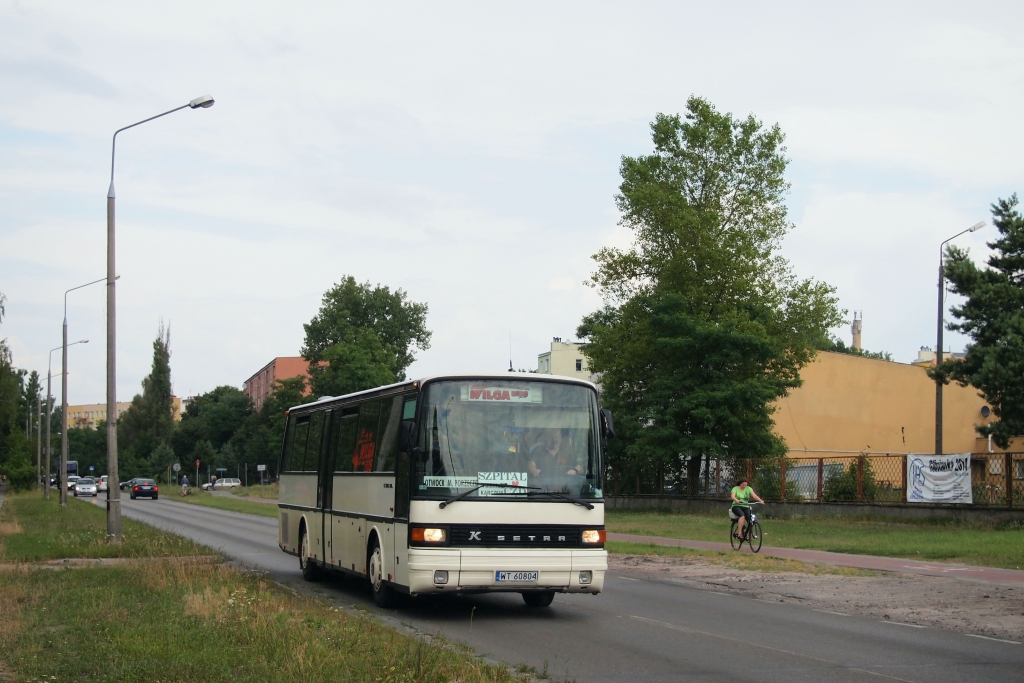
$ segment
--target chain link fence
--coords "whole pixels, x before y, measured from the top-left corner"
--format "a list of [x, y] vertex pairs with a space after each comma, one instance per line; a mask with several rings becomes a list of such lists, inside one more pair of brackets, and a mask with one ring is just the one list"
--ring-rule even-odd
[[[732, 486], [741, 477], [748, 477], [753, 488], [763, 499], [773, 501], [823, 503], [844, 502], [897, 504], [906, 503], [907, 477], [906, 455], [870, 454], [813, 458], [802, 456], [776, 459], [725, 459], [703, 458], [698, 466], [681, 472], [681, 478], [665, 490], [667, 494], [687, 497], [729, 499]], [[973, 504], [977, 506], [1006, 507], [1024, 507], [1024, 453], [973, 453], [971, 457], [971, 473]]]

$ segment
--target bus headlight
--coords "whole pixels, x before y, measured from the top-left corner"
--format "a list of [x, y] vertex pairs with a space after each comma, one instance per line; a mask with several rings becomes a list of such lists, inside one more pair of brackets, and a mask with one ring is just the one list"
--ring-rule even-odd
[[435, 528], [413, 527], [411, 530], [411, 541], [418, 543], [443, 544], [446, 540], [447, 535], [445, 528]]
[[447, 584], [448, 580], [448, 571], [444, 570], [436, 570], [434, 573], [433, 580], [435, 584], [442, 585]]
[[603, 530], [586, 530], [582, 531], [581, 540], [584, 545], [591, 545], [602, 544], [606, 542], [606, 531], [602, 529]]
[[579, 571], [579, 583], [582, 585], [589, 585], [592, 581], [592, 571], [588, 570], [584, 571]]

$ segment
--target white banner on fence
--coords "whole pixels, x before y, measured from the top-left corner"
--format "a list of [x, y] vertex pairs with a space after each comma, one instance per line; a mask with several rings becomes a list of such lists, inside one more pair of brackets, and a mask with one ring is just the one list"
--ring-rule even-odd
[[907, 503], [924, 502], [958, 503], [973, 504], [971, 481], [971, 457], [969, 453], [949, 455], [908, 455], [906, 460], [907, 472]]

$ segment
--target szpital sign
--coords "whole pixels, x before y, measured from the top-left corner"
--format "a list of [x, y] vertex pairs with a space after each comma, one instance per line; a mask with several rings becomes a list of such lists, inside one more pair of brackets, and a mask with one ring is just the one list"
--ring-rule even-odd
[[972, 499], [970, 453], [950, 455], [907, 455], [907, 502], [933, 502], [973, 504]]

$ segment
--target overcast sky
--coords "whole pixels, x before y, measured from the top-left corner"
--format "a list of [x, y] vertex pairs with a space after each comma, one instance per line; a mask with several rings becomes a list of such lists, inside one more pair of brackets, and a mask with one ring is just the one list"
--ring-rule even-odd
[[[864, 345], [908, 363], [922, 345], [934, 345], [938, 244], [989, 215], [989, 204], [1024, 187], [1021, 164], [1024, 58], [1021, 3], [877, 3], [684, 3], [391, 3], [368, 9], [366, 3], [0, 2], [0, 291], [9, 297], [0, 335], [8, 337], [17, 366], [46, 372], [48, 350], [60, 344], [63, 290], [105, 276], [105, 207], [112, 131], [207, 93], [217, 98], [213, 109], [179, 112], [119, 135], [116, 182], [118, 202], [118, 396], [125, 401], [139, 391], [161, 319], [172, 327], [172, 379], [178, 396], [241, 383], [274, 356], [299, 354], [304, 324], [317, 312], [322, 293], [345, 275], [406, 290], [411, 299], [429, 303], [433, 344], [412, 366], [411, 376], [454, 371], [507, 369], [510, 345], [515, 368], [533, 368], [553, 336], [571, 338], [582, 316], [601, 304], [584, 284], [600, 246], [629, 244], [614, 205], [620, 157], [650, 152], [649, 123], [658, 112], [681, 113], [690, 94], [706, 97], [721, 110], [780, 124], [787, 136], [792, 230], [782, 249], [800, 275], [834, 284], [844, 308], [864, 311]], [[91, 342], [69, 350], [71, 403], [104, 401], [104, 286], [97, 285], [69, 294], [69, 337]], [[957, 240], [980, 260], [996, 231], [991, 227]], [[961, 350], [966, 340], [947, 332], [951, 349]]]

